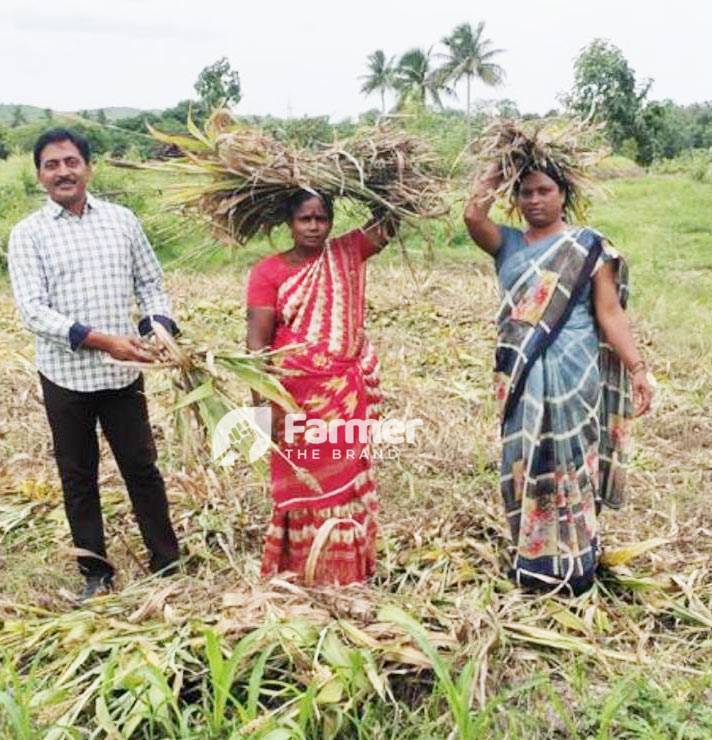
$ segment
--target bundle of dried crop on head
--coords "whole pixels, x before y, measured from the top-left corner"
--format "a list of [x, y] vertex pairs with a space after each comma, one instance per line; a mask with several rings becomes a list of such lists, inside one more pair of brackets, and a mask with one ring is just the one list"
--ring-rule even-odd
[[286, 201], [298, 190], [312, 191], [366, 205], [379, 218], [412, 221], [418, 218], [434, 218], [444, 215], [448, 209], [443, 198], [446, 181], [440, 172], [438, 160], [427, 145], [415, 136], [385, 125], [362, 130], [352, 137], [332, 144], [315, 151], [291, 147], [258, 130], [237, 125], [225, 111], [217, 110], [201, 132], [189, 119], [189, 135], [172, 135], [151, 129], [152, 135], [159, 141], [179, 148], [184, 157], [152, 165], [156, 168], [176, 172], [186, 176], [175, 188], [169, 199], [172, 205], [207, 216], [220, 236], [231, 242], [244, 243], [259, 232], [268, 232], [287, 219]]
[[528, 123], [499, 120], [489, 126], [472, 145], [476, 166], [477, 175], [481, 175], [489, 166], [498, 165], [503, 179], [492, 195], [505, 200], [511, 214], [516, 208], [516, 191], [523, 177], [533, 171], [544, 172], [557, 182], [565, 184], [566, 194], [565, 211], [580, 222], [585, 221], [595, 186], [593, 180], [595, 167], [609, 152], [602, 143], [601, 127], [578, 119], [562, 119], [558, 118]]

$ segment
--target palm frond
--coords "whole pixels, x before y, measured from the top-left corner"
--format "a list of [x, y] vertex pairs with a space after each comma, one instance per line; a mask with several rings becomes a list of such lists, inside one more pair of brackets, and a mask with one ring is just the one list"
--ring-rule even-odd
[[502, 49], [491, 48], [492, 43], [490, 39], [483, 38], [484, 22], [479, 22], [475, 29], [468, 23], [461, 24], [448, 36], [442, 39], [443, 44], [449, 52], [438, 55], [445, 60], [442, 69], [446, 71], [447, 79], [455, 84], [464, 77], [476, 77], [488, 85], [495, 86], [501, 83], [504, 78], [504, 69], [490, 60], [502, 53]]

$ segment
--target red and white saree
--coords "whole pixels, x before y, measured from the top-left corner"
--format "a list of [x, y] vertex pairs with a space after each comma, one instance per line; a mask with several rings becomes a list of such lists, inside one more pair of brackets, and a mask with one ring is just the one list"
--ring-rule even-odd
[[[379, 388], [378, 361], [363, 328], [366, 259], [376, 250], [362, 231], [357, 230], [329, 241], [315, 258], [303, 265], [290, 265], [280, 254], [264, 259], [252, 269], [248, 286], [248, 306], [270, 308], [276, 311], [276, 326], [272, 349], [294, 344], [304, 345], [280, 359], [281, 381], [308, 419], [319, 419], [325, 422], [375, 419], [381, 399]], [[346, 583], [362, 581], [375, 572], [376, 515], [378, 504], [368, 441], [340, 426], [332, 431], [328, 440], [316, 443], [297, 433], [288, 445], [282, 427], [277, 439], [281, 454], [272, 453], [271, 468], [273, 515], [265, 539], [262, 573], [266, 576], [285, 571], [296, 572], [306, 583]], [[303, 476], [285, 458], [309, 475]]]

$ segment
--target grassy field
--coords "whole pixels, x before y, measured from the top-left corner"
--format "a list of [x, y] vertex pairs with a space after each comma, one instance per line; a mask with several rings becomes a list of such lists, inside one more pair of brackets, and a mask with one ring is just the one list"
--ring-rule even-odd
[[[712, 321], [712, 186], [679, 175], [610, 180], [591, 219], [630, 260], [633, 320], [658, 383], [655, 409], [638, 427], [627, 508], [603, 518], [605, 545], [613, 552], [631, 543], [654, 540], [649, 550], [609, 571], [590, 593], [575, 599], [535, 598], [518, 593], [504, 578], [511, 555], [497, 490], [498, 430], [490, 392], [496, 289], [490, 264], [467, 240], [457, 211], [451, 222], [435, 229], [433, 259], [419, 236], [407, 237], [409, 262], [393, 247], [370, 267], [368, 328], [381, 357], [388, 415], [424, 419], [427, 433], [417, 446], [377, 465], [382, 506], [379, 572], [369, 588], [309, 590], [279, 579], [264, 584], [258, 577], [261, 538], [269, 509], [267, 479], [245, 468], [226, 473], [183, 468], [169, 413], [172, 399], [168, 376], [149, 375], [151, 412], [179, 535], [187, 553], [182, 575], [160, 582], [145, 576], [142, 548], [114, 462], [103, 448], [101, 477], [111, 559], [120, 567], [119, 591], [76, 611], [68, 595], [81, 585], [66, 551], [69, 541], [32, 359], [32, 339], [19, 328], [6, 283], [0, 289], [0, 733], [3, 738], [430, 738], [710, 738], [712, 732], [712, 523], [706, 498], [712, 493]], [[243, 342], [245, 267], [272, 247], [263, 241], [241, 252], [211, 251], [210, 256], [186, 261], [183, 256], [209, 243], [208, 232], [151, 210], [163, 183], [100, 167], [95, 189], [121, 199], [140, 212], [167, 268], [178, 321], [186, 334], [215, 346]], [[11, 221], [38, 201], [26, 160], [13, 160], [0, 170], [1, 241]]]

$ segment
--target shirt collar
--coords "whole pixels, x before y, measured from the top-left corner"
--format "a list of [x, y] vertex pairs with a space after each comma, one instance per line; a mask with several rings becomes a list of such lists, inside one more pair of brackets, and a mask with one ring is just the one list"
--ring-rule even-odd
[[[66, 210], [62, 205], [54, 201], [48, 197], [46, 207], [52, 218], [57, 219], [61, 217], [65, 214]], [[84, 213], [83, 215], [91, 211], [96, 210], [99, 205], [99, 200], [86, 191], [86, 201]]]

